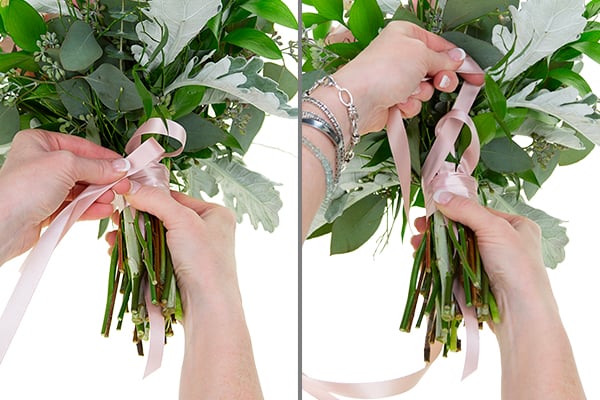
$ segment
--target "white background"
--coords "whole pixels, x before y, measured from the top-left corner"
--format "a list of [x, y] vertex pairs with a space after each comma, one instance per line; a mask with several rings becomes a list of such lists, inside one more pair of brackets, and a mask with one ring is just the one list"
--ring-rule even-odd
[[[404, 307], [412, 262], [412, 248], [408, 242], [402, 243], [398, 229], [387, 247], [381, 254], [374, 255], [376, 245], [373, 239], [359, 250], [348, 254], [329, 257], [329, 236], [307, 241], [303, 246], [302, 293], [302, 369], [308, 376], [318, 379], [342, 382], [367, 382], [398, 378], [423, 368], [423, 344], [426, 325], [407, 334], [398, 330]], [[588, 399], [600, 399], [597, 362], [600, 355], [597, 344], [600, 267], [598, 256], [600, 216], [598, 212], [600, 153], [596, 148], [588, 158], [572, 166], [558, 168], [529, 204], [565, 221], [570, 242], [566, 248], [566, 260], [549, 273], [564, 325], [570, 338], [581, 377]], [[430, 399], [441, 395], [448, 399], [475, 400], [500, 400], [500, 359], [495, 337], [486, 326], [481, 335], [479, 369], [461, 383], [464, 353], [452, 353], [445, 359], [440, 357], [414, 390], [393, 398], [408, 399]], [[586, 77], [595, 93], [600, 92], [599, 67], [587, 59]], [[543, 374], [544, 365], [529, 365]], [[314, 398], [304, 392], [304, 400]], [[418, 216], [415, 208], [412, 217]], [[464, 339], [464, 329], [460, 335]]]
[[[96, 240], [97, 222], [82, 222], [76, 224], [68, 233], [54, 253], [9, 351], [0, 367], [0, 399], [29, 399], [58, 398], [66, 400], [94, 399], [176, 399], [178, 395], [180, 369], [183, 353], [183, 329], [176, 325], [175, 335], [168, 340], [161, 369], [142, 381], [146, 358], [139, 357], [131, 341], [133, 325], [126, 319], [121, 332], [113, 331], [107, 340], [100, 333], [105, 304], [109, 260], [105, 240]], [[291, 399], [297, 397], [298, 345], [298, 198], [297, 120], [267, 117], [264, 126], [244, 160], [250, 168], [281, 184], [277, 187], [284, 205], [280, 214], [280, 225], [272, 234], [253, 228], [246, 217], [238, 227], [236, 251], [239, 278], [245, 312], [264, 395], [268, 399]], [[24, 258], [20, 257], [0, 267], [0, 310], [4, 307], [18, 278], [18, 269]], [[296, 31], [281, 27], [285, 40], [296, 40]], [[296, 15], [296, 1], [286, 1]], [[295, 73], [295, 64], [290, 62], [287, 67]]]

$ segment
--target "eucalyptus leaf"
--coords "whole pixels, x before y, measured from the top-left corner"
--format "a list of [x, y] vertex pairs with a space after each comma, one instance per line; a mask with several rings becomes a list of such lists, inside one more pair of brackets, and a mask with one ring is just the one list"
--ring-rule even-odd
[[517, 6], [519, 4], [519, 0], [448, 0], [444, 8], [443, 21], [449, 30], [464, 24], [471, 23], [487, 14], [494, 13], [500, 11], [505, 11], [509, 5]]
[[186, 130], [187, 137], [184, 149], [185, 152], [191, 153], [199, 151], [217, 143], [221, 143], [226, 140], [227, 136], [223, 130], [204, 118], [194, 113], [190, 113], [185, 116], [177, 120]]
[[74, 117], [78, 118], [92, 113], [93, 107], [90, 88], [84, 79], [76, 78], [63, 81], [57, 83], [57, 91], [63, 104], [69, 113]]
[[5, 106], [0, 101], [0, 145], [7, 144], [11, 142], [16, 134], [20, 129], [20, 120], [19, 113], [16, 106]]
[[525, 194], [529, 200], [535, 195], [540, 187], [551, 175], [559, 164], [560, 153], [557, 149], [552, 156], [543, 163], [543, 164], [539, 162], [537, 157], [532, 158], [534, 165], [532, 171], [535, 175], [538, 185], [527, 182], [523, 183], [523, 189]]
[[540, 90], [534, 98], [530, 99], [527, 98], [535, 89], [537, 82], [533, 82], [518, 93], [508, 99], [507, 103], [509, 107], [522, 107], [546, 113], [566, 122], [570, 126], [581, 133], [596, 144], [600, 144], [600, 122], [596, 119], [589, 117], [595, 113], [593, 108], [587, 104], [579, 101], [577, 88], [569, 87], [557, 90], [552, 92], [545, 90]]
[[550, 55], [566, 44], [575, 41], [586, 25], [586, 19], [582, 17], [584, 10], [584, 3], [579, 0], [529, 0], [522, 3], [519, 11], [513, 6], [509, 7], [513, 23], [512, 31], [502, 25], [495, 26], [493, 31], [492, 42], [504, 55], [513, 51], [507, 62], [506, 69], [494, 75], [499, 78], [503, 73], [503, 79], [509, 82], [540, 60]]
[[391, 20], [400, 21], [406, 21], [415, 24], [424, 28], [424, 24], [415, 14], [415, 13], [410, 10], [406, 7], [399, 7], [394, 13]]
[[274, 189], [275, 184], [260, 174], [251, 171], [234, 159], [231, 162], [224, 158], [215, 160], [203, 159], [198, 160], [199, 164], [205, 167], [205, 171], [216, 179], [223, 194], [224, 204], [235, 211], [238, 221], [241, 222], [244, 214], [248, 214], [250, 221], [256, 230], [260, 223], [266, 231], [272, 232], [279, 223], [278, 211], [283, 207], [278, 191]]
[[251, 12], [267, 20], [286, 27], [296, 30], [298, 29], [298, 24], [293, 14], [283, 1], [279, 0], [250, 0], [241, 4], [242, 8]]
[[249, 149], [253, 141], [263, 124], [265, 117], [265, 113], [256, 107], [250, 105], [244, 108], [238, 116], [233, 121], [231, 126], [230, 133], [237, 141], [241, 147], [242, 154], [246, 153]]
[[458, 31], [443, 32], [442, 37], [456, 45], [456, 46], [461, 48], [475, 60], [480, 67], [484, 69], [495, 65], [502, 59], [503, 55], [498, 49], [488, 42]]
[[348, 26], [352, 32], [353, 36], [364, 45], [366, 45], [372, 41], [378, 34], [380, 29], [382, 29], [384, 25], [384, 20], [383, 15], [378, 5], [376, 0], [354, 0], [351, 8], [349, 12], [348, 22]]
[[47, 32], [47, 27], [42, 17], [33, 7], [24, 0], [4, 0], [0, 2], [0, 15], [4, 24], [4, 28], [17, 46], [26, 51], [31, 52], [39, 50], [37, 43], [41, 36]]
[[282, 59], [282, 52], [274, 41], [263, 32], [255, 29], [247, 28], [240, 28], [230, 32], [222, 39], [224, 43], [229, 43], [248, 50], [255, 53], [260, 56], [271, 59]]
[[64, 69], [68, 71], [84, 71], [93, 65], [93, 63], [101, 57], [103, 53], [102, 49], [94, 37], [94, 33], [92, 29], [87, 23], [78, 20], [73, 23], [70, 28], [60, 49], [60, 60]]
[[568, 127], [558, 126], [555, 119], [552, 120], [553, 124], [548, 124], [528, 117], [514, 133], [516, 135], [530, 136], [533, 134], [543, 137], [547, 142], [560, 145], [569, 148], [577, 150], [583, 150], [584, 146], [581, 141], [576, 135], [576, 131]]
[[[151, 70], [160, 65], [167, 65], [171, 63], [188, 43], [206, 26], [207, 22], [221, 10], [222, 5], [220, 0], [147, 0], [148, 7], [141, 10], [148, 19], [137, 24], [136, 29], [139, 38], [145, 45], [144, 49], [140, 46], [132, 46], [132, 51], [136, 60]], [[150, 55], [154, 54], [161, 44], [165, 31], [168, 35], [166, 42], [155, 58], [151, 60]]]
[[129, 80], [118, 68], [111, 64], [102, 64], [91, 74], [83, 77], [93, 89], [102, 103], [111, 110], [130, 111], [143, 108], [143, 105], [134, 83]]
[[586, 157], [594, 148], [594, 144], [588, 139], [584, 136], [577, 132], [576, 132], [575, 136], [580, 140], [584, 147], [584, 149], [582, 150], [567, 149], [560, 152], [559, 165], [564, 166], [573, 164], [580, 161]]
[[207, 87], [201, 86], [185, 86], [178, 89], [174, 92], [173, 99], [171, 105], [173, 111], [172, 115], [173, 119], [178, 119], [190, 113], [200, 105]]
[[[295, 117], [298, 110], [287, 105], [288, 99], [286, 94], [280, 90], [273, 80], [263, 77], [258, 73], [263, 66], [263, 61], [257, 58], [245, 59], [240, 57], [236, 58], [227, 56], [215, 63], [209, 62], [195, 75], [191, 76], [191, 72], [195, 65], [196, 59], [190, 61], [182, 74], [173, 81], [165, 90], [165, 95], [178, 88], [191, 85], [205, 86], [215, 90], [224, 99], [232, 99], [251, 104], [267, 113], [284, 117]], [[209, 104], [206, 98], [211, 94], [207, 91], [202, 101]]]
[[481, 161], [490, 169], [497, 172], [508, 173], [515, 173], [527, 171], [533, 167], [532, 161], [528, 154], [518, 145], [507, 137], [501, 137], [493, 140], [481, 148]]
[[376, 231], [379, 226], [385, 210], [386, 203], [386, 199], [380, 196], [372, 195], [361, 200], [345, 210], [344, 213], [333, 222], [331, 233], [330, 254], [340, 254], [354, 251], [367, 241]]
[[542, 253], [545, 266], [549, 268], [554, 268], [565, 259], [565, 247], [568, 242], [568, 238], [566, 234], [566, 228], [560, 225], [564, 222], [551, 216], [540, 210], [534, 208], [526, 204], [513, 193], [509, 193], [503, 194], [502, 191], [491, 191], [484, 189], [486, 192], [486, 196], [490, 201], [487, 206], [507, 213], [521, 215], [528, 218], [537, 223], [541, 230], [542, 234]]

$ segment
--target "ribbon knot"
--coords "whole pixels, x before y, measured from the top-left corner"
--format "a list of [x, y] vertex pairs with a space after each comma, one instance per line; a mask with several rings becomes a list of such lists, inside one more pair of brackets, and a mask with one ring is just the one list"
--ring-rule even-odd
[[[176, 156], [182, 152], [186, 139], [186, 132], [182, 126], [168, 119], [165, 123], [160, 118], [151, 118], [139, 127], [126, 145], [127, 159], [132, 165], [126, 176], [108, 185], [89, 185], [81, 194], [62, 210], [41, 237], [37, 244], [30, 252], [20, 269], [21, 275], [0, 319], [0, 363], [2, 362], [46, 267], [52, 253], [62, 238], [70, 228], [97, 199], [122, 179], [131, 178], [143, 184], [157, 185], [168, 188], [169, 177], [167, 169], [158, 162], [163, 158]], [[151, 319], [150, 348], [145, 375], [146, 376], [160, 366], [164, 341], [163, 318], [159, 308], [149, 308], [149, 318]], [[157, 134], [173, 138], [181, 144], [180, 148], [170, 153], [165, 154], [165, 150], [154, 138], [150, 138], [142, 143], [142, 135]]]

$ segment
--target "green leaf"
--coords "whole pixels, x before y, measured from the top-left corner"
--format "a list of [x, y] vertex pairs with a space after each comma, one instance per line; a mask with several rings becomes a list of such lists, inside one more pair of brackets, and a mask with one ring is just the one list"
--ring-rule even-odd
[[97, 239], [101, 239], [104, 235], [107, 229], [110, 222], [110, 218], [107, 217], [100, 220], [99, 223], [98, 230]]
[[200, 105], [206, 89], [204, 86], [184, 86], [175, 91], [171, 105], [173, 111], [172, 118], [174, 119], [178, 119], [190, 113]]
[[584, 97], [591, 93], [592, 91], [589, 85], [584, 78], [583, 78], [577, 73], [567, 68], [561, 68], [557, 69], [554, 69], [549, 72], [548, 77], [556, 80], [560, 82], [566, 86], [571, 86], [577, 89], [580, 95]]
[[378, 5], [376, 0], [355, 0], [349, 12], [348, 25], [354, 37], [365, 46], [369, 43], [378, 35], [379, 31], [384, 25], [383, 15]]
[[245, 154], [248, 150], [256, 135], [262, 126], [265, 118], [265, 113], [256, 107], [248, 106], [234, 119], [231, 126], [230, 133], [237, 141], [241, 147], [242, 154]]
[[532, 161], [527, 153], [518, 145], [507, 137], [502, 137], [493, 140], [481, 148], [481, 161], [489, 168], [497, 172], [510, 173], [516, 173], [523, 172], [533, 167]]
[[521, 215], [528, 218], [537, 223], [541, 230], [542, 234], [542, 252], [545, 266], [549, 268], [554, 268], [565, 259], [565, 247], [568, 242], [568, 238], [566, 234], [566, 228], [560, 225], [564, 222], [553, 217], [540, 210], [534, 208], [526, 204], [513, 193], [506, 193], [504, 194], [500, 191], [490, 191], [486, 190], [486, 196], [490, 201], [488, 206], [497, 210], [507, 213]]
[[444, 8], [443, 21], [447, 28], [451, 29], [467, 23], [473, 22], [477, 19], [487, 14], [497, 12], [497, 10], [503, 11], [507, 10], [509, 5], [518, 6], [519, 0], [448, 0]]
[[341, 57], [350, 60], [354, 58], [362, 51], [364, 47], [362, 43], [355, 42], [351, 43], [334, 43], [326, 46], [327, 50], [329, 50], [335, 53]]
[[0, 72], [7, 72], [14, 68], [19, 68], [25, 71], [29, 71], [34, 72], [39, 70], [39, 65], [34, 60], [33, 55], [20, 51], [21, 52], [3, 53], [0, 54]]
[[313, 5], [317, 10], [319, 14], [326, 18], [330, 20], [334, 20], [343, 23], [343, 15], [344, 9], [343, 0], [312, 0]]
[[298, 88], [298, 81], [294, 74], [289, 71], [285, 66], [269, 62], [265, 62], [263, 69], [263, 75], [277, 82], [279, 87], [290, 99], [294, 97], [297, 92]]
[[585, 19], [589, 19], [597, 15], [600, 11], [600, 0], [590, 0], [586, 5], [586, 9], [584, 15]]
[[134, 83], [138, 94], [141, 98], [144, 110], [145, 116], [148, 120], [152, 116], [153, 106], [155, 102], [155, 99], [151, 92], [146, 88], [144, 84], [141, 80], [138, 74], [138, 68], [134, 67], [132, 73], [134, 79]]
[[75, 21], [71, 26], [60, 49], [60, 60], [64, 69], [68, 71], [84, 71], [91, 67], [95, 61], [99, 59], [102, 55], [102, 49], [99, 45], [94, 37], [94, 33], [91, 27], [86, 23], [82, 21]]
[[442, 37], [459, 47], [465, 50], [465, 52], [475, 60], [479, 66], [483, 69], [494, 66], [502, 59], [503, 55], [499, 50], [490, 43], [488, 41], [480, 40], [462, 32], [454, 31], [450, 31], [442, 33]]
[[332, 26], [331, 20], [323, 23], [319, 24], [313, 28], [313, 38], [316, 40], [324, 39], [328, 36]]
[[0, 145], [8, 144], [12, 141], [15, 135], [20, 129], [20, 120], [19, 113], [15, 105], [9, 107], [5, 106], [0, 101]]
[[63, 104], [67, 110], [73, 117], [78, 118], [92, 113], [93, 108], [94, 109], [91, 96], [90, 88], [86, 81], [78, 78], [67, 80], [57, 83], [57, 91]]
[[479, 138], [480, 144], [482, 146], [488, 143], [495, 138], [496, 134], [496, 120], [491, 112], [487, 112], [485, 113], [479, 114], [472, 118], [473, 121], [476, 127]]
[[248, 50], [260, 56], [271, 59], [282, 59], [282, 52], [274, 41], [266, 34], [264, 32], [248, 28], [241, 28], [233, 31], [228, 34], [223, 38], [223, 42], [229, 43]]
[[597, 63], [600, 63], [600, 43], [587, 41], [585, 42], [580, 42], [572, 44], [569, 46], [581, 52], [589, 57]]
[[322, 236], [331, 233], [332, 228], [333, 224], [329, 223], [327, 223], [318, 228], [311, 233], [307, 238], [307, 240]]
[[532, 171], [535, 175], [536, 180], [537, 184], [526, 182], [524, 183], [523, 188], [527, 199], [531, 199], [535, 194], [541, 186], [552, 174], [555, 169], [558, 165], [560, 156], [560, 151], [555, 151], [553, 155], [550, 159], [546, 161], [544, 165], [540, 164], [536, 156], [532, 158], [534, 165]]
[[485, 77], [485, 93], [489, 104], [491, 108], [498, 118], [502, 120], [505, 118], [507, 110], [507, 101], [499, 86], [490, 75], [486, 74]]
[[415, 13], [404, 7], [399, 7], [395, 12], [392, 18], [392, 20], [403, 21], [411, 22], [411, 23], [415, 24], [424, 28], [424, 24], [415, 14]]
[[241, 222], [244, 214], [248, 214], [251, 222], [256, 230], [260, 223], [266, 231], [272, 232], [279, 223], [278, 211], [283, 207], [278, 191], [274, 189], [275, 184], [260, 174], [249, 170], [235, 159], [228, 161], [225, 157], [217, 160], [199, 159], [199, 164], [207, 168], [204, 170], [215, 178], [221, 189], [225, 205], [235, 211], [238, 221]]
[[2, 0], [0, 3], [0, 15], [3, 21], [5, 30], [13, 40], [16, 45], [25, 51], [32, 52], [40, 50], [36, 43], [47, 30], [46, 24], [41, 16], [33, 7], [23, 0]]
[[286, 27], [297, 30], [298, 28], [298, 24], [293, 14], [283, 1], [279, 0], [250, 0], [240, 5], [242, 8], [267, 20]]
[[143, 108], [143, 104], [134, 83], [129, 80], [118, 68], [111, 64], [102, 64], [91, 74], [84, 78], [94, 90], [103, 104], [111, 110], [130, 111]]
[[309, 28], [313, 26], [314, 25], [318, 25], [329, 21], [328, 19], [323, 16], [319, 14], [306, 12], [302, 14], [302, 21], [303, 25], [305, 28]]
[[331, 234], [330, 254], [340, 254], [350, 252], [355, 250], [365, 243], [376, 231], [379, 226], [385, 211], [386, 199], [377, 195], [372, 195], [361, 200], [345, 210], [343, 214], [333, 222]]
[[185, 128], [187, 135], [187, 139], [185, 144], [184, 151], [190, 153], [196, 152], [208, 147], [224, 141], [227, 137], [226, 133], [221, 129], [206, 119], [194, 113], [190, 113], [176, 121]]

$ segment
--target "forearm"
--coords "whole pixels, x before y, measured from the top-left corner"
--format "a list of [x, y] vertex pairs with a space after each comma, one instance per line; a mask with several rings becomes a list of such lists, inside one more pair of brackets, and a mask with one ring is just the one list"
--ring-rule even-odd
[[501, 353], [502, 375], [502, 398], [511, 400], [528, 399], [538, 399], [551, 400], [568, 399], [573, 400], [586, 399], [578, 374], [570, 343], [560, 318], [556, 304], [551, 294], [541, 299], [530, 296], [526, 298], [534, 300], [526, 304], [512, 305], [506, 304], [502, 315], [503, 321], [495, 327]]
[[196, 300], [194, 304], [188, 301], [184, 325], [185, 335], [185, 354], [182, 369], [180, 387], [180, 400], [223, 399], [258, 400], [263, 399], [253, 355], [251, 342], [245, 319], [239, 294], [228, 296], [218, 296], [203, 302]]

